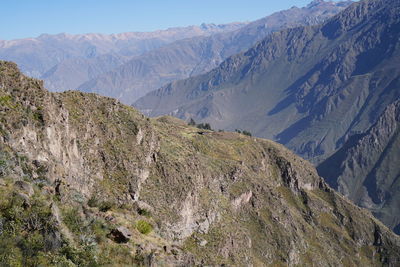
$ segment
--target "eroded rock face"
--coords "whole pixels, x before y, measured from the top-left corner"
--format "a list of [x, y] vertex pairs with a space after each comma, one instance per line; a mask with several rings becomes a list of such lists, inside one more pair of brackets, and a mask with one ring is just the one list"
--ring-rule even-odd
[[[112, 264], [133, 265], [147, 264], [181, 266], [204, 265], [267, 265], [271, 263], [293, 265], [339, 265], [343, 264], [372, 266], [388, 264], [394, 266], [399, 263], [400, 239], [367, 212], [355, 206], [329, 188], [317, 174], [312, 165], [274, 142], [233, 133], [206, 131], [202, 134], [182, 121], [169, 117], [148, 119], [130, 107], [122, 105], [115, 100], [94, 95], [75, 92], [57, 94], [47, 93], [37, 81], [22, 76], [13, 63], [0, 62], [0, 119], [1, 123], [0, 158], [4, 171], [0, 178], [6, 182], [0, 189], [7, 197], [0, 199], [0, 218], [5, 217], [3, 231], [13, 225], [30, 240], [39, 240], [54, 236], [58, 242], [49, 244], [48, 258], [39, 258], [49, 262], [55, 257], [60, 262], [73, 252], [72, 264], [87, 266]], [[22, 178], [30, 183], [34, 192], [31, 196], [26, 195], [29, 205], [15, 200], [13, 184]], [[20, 251], [19, 247], [8, 239], [12, 251]], [[106, 238], [109, 232], [118, 243]], [[13, 214], [30, 220], [16, 220]], [[40, 231], [36, 229], [51, 229], [51, 231]]]

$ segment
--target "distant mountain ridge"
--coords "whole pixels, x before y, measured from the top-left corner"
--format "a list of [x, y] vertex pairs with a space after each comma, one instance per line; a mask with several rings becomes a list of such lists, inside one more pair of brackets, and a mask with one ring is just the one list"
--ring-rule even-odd
[[351, 1], [337, 2], [315, 1], [303, 8], [294, 7], [290, 9], [278, 12], [253, 22], [235, 31], [221, 33], [206, 37], [197, 37], [190, 39], [181, 40], [134, 58], [117, 68], [81, 85], [78, 90], [86, 92], [93, 92], [117, 98], [126, 103], [131, 104], [140, 97], [151, 91], [156, 89], [169, 82], [204, 73], [216, 67], [229, 56], [246, 50], [272, 32], [286, 28], [290, 28], [302, 25], [312, 25], [321, 23], [350, 5]]
[[7, 41], [0, 41], [0, 59], [16, 61], [20, 66], [23, 72], [34, 77], [45, 79], [46, 86], [53, 91], [60, 91], [70, 89], [76, 89], [77, 86], [89, 79], [96, 77], [101, 73], [108, 71], [125, 62], [133, 57], [175, 41], [196, 36], [207, 36], [215, 33], [234, 30], [246, 25], [246, 23], [232, 23], [223, 25], [207, 24], [203, 24], [199, 26], [193, 26], [172, 28], [165, 30], [160, 30], [152, 32], [132, 32], [116, 34], [78, 34], [76, 35], [63, 33], [55, 35], [43, 34], [36, 38], [30, 38]]

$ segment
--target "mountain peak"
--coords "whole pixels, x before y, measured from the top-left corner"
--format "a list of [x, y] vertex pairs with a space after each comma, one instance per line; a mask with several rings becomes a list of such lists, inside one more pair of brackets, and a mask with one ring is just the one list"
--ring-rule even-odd
[[324, 0], [314, 0], [308, 4], [307, 7], [307, 8], [311, 8], [321, 5], [321, 4], [326, 3]]

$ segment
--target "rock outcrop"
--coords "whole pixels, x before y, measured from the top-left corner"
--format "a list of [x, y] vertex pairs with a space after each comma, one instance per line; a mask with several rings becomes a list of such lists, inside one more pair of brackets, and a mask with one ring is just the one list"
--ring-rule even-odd
[[[120, 104], [117, 100], [78, 92], [50, 93], [44, 89], [40, 81], [22, 76], [14, 63], [0, 62], [0, 164], [1, 168], [0, 183], [0, 261], [2, 265], [46, 266], [50, 265], [84, 266], [119, 265], [167, 265], [178, 266], [209, 265], [255, 266], [272, 265], [326, 265], [397, 266], [400, 261], [400, 239], [365, 210], [357, 207], [328, 187], [310, 164], [274, 142], [229, 132], [201, 131], [173, 117], [149, 119], [130, 107]], [[28, 197], [29, 205], [15, 196], [15, 182], [22, 180], [32, 185], [34, 193]], [[115, 239], [116, 235], [130, 238]]]

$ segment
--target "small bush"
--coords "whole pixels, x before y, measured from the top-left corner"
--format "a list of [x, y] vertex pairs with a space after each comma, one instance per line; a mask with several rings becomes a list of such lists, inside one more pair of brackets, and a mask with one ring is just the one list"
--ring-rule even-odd
[[87, 203], [89, 207], [98, 207], [101, 212], [106, 212], [110, 210], [115, 207], [115, 204], [113, 202], [109, 201], [100, 201], [96, 196], [92, 196], [88, 201]]
[[39, 123], [43, 125], [44, 124], [44, 120], [43, 111], [41, 107], [38, 107], [36, 111], [34, 113], [33, 111], [33, 116], [34, 120], [38, 121]]
[[236, 132], [240, 134], [242, 134], [248, 136], [252, 136], [251, 132], [244, 130], [242, 131], [238, 129], [235, 129], [235, 133]]
[[153, 229], [153, 226], [149, 223], [148, 222], [143, 220], [139, 220], [136, 224], [136, 227], [140, 233], [145, 234], [145, 235], [150, 233]]
[[253, 136], [252, 135], [249, 131], [244, 130], [243, 129], [242, 134], [249, 136]]
[[99, 205], [98, 199], [94, 196], [92, 196], [88, 201], [88, 206], [93, 208], [94, 207], [98, 207]]
[[197, 128], [202, 129], [208, 130], [212, 130], [212, 129], [209, 123], [199, 123], [201, 124], [197, 124]]
[[196, 122], [192, 119], [194, 118], [191, 118], [188, 124], [190, 126], [195, 126], [196, 124]]

